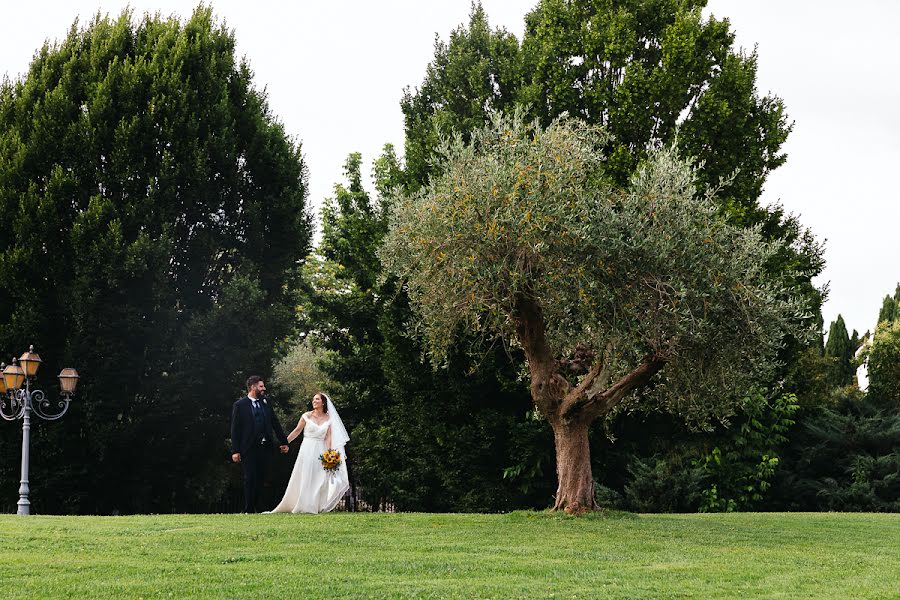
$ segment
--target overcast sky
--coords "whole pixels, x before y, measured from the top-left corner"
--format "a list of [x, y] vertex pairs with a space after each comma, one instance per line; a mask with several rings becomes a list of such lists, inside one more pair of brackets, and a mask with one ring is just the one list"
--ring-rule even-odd
[[[872, 330], [883, 298], [900, 280], [897, 233], [900, 222], [900, 194], [891, 177], [900, 164], [900, 57], [893, 42], [900, 23], [900, 0], [858, 0], [851, 4], [829, 0], [711, 0], [706, 13], [730, 19], [740, 47], [759, 50], [759, 92], [781, 96], [796, 126], [787, 143], [788, 162], [770, 177], [762, 200], [767, 203], [780, 202], [826, 243], [826, 269], [818, 283], [830, 282], [830, 297], [824, 309], [825, 326], [841, 312], [849, 329]], [[341, 178], [343, 162], [349, 152], [360, 151], [369, 162], [387, 141], [402, 149], [403, 127], [399, 103], [404, 87], [419, 85], [432, 54], [435, 34], [446, 40], [451, 30], [467, 20], [471, 0], [339, 0], [285, 3], [260, 0], [221, 0], [212, 4], [217, 15], [236, 31], [239, 53], [249, 58], [258, 86], [267, 88], [271, 106], [290, 134], [301, 140], [310, 171], [310, 200], [318, 206]], [[0, 73], [15, 77], [25, 71], [34, 52], [45, 40], [63, 37], [76, 16], [85, 21], [98, 11], [116, 16], [128, 4], [139, 14], [147, 11], [188, 16], [194, 5], [190, 2], [130, 0], [33, 1], [4, 5], [0, 22]], [[502, 26], [521, 39], [524, 15], [537, 0], [482, 0], [492, 26]]]

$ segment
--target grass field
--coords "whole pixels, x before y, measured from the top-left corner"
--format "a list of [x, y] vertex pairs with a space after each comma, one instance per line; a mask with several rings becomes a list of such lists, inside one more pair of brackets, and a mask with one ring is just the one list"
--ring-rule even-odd
[[862, 514], [788, 514], [644, 515], [610, 514], [574, 518], [546, 513], [519, 512], [506, 515], [386, 514], [268, 515], [166, 515], [111, 517], [0, 516], [0, 598], [70, 597], [75, 598], [157, 598], [161, 597], [300, 598], [350, 597], [583, 598], [754, 597], [777, 598], [900, 598], [900, 515]]

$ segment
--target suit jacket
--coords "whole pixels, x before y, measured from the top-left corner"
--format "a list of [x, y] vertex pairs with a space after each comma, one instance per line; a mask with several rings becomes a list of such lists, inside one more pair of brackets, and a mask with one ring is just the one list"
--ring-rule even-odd
[[[258, 445], [259, 433], [256, 428], [256, 423], [253, 413], [252, 402], [248, 395], [233, 403], [231, 422], [231, 433], [232, 453], [238, 453], [243, 454], [254, 445]], [[287, 437], [266, 398], [262, 398], [259, 403], [263, 410], [264, 430], [262, 434], [267, 440], [281, 444], [287, 444]]]

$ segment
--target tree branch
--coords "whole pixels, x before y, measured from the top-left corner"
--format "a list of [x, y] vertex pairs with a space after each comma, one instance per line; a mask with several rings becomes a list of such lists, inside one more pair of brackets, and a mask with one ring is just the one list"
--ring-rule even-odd
[[535, 300], [525, 294], [521, 293], [516, 295], [513, 303], [515, 328], [518, 339], [522, 346], [528, 360], [544, 366], [553, 365], [554, 361], [553, 355], [546, 337], [546, 329], [541, 308]]
[[[601, 392], [591, 388], [591, 384], [596, 381], [601, 382], [599, 378], [604, 370], [598, 361], [579, 385], [566, 396], [561, 411], [563, 418], [568, 419], [581, 412], [588, 411], [592, 419], [607, 413], [620, 402], [630, 392], [648, 384], [651, 378], [664, 367], [667, 362], [665, 358], [658, 355], [648, 355], [641, 364], [622, 377], [613, 385]], [[591, 377], [593, 373], [597, 374]]]
[[563, 397], [569, 392], [570, 385], [558, 371], [556, 362], [546, 336], [546, 329], [540, 304], [532, 297], [525, 293], [518, 293], [514, 299], [514, 323], [517, 337], [525, 352], [531, 374], [531, 387], [532, 397], [540, 410], [550, 418]]
[[615, 347], [613, 340], [610, 340], [607, 345], [602, 357], [595, 362], [576, 387], [567, 394], [562, 403], [562, 413], [564, 414], [570, 410], [578, 401], [583, 395], [589, 400], [601, 392], [609, 378], [610, 372], [609, 366], [611, 362], [611, 357]]

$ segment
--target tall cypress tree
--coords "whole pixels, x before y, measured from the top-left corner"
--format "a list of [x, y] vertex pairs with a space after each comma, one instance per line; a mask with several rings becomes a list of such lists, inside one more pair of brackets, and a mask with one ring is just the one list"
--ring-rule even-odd
[[900, 284], [898, 284], [894, 296], [886, 295], [879, 313], [878, 323], [886, 322], [889, 323], [899, 318], [900, 318]]
[[[846, 329], [845, 322], [840, 314], [837, 319], [831, 323], [825, 349], [825, 357], [831, 361], [831, 385], [836, 387], [851, 384], [854, 371], [852, 361], [855, 350]], [[858, 336], [854, 330], [854, 334]]]

